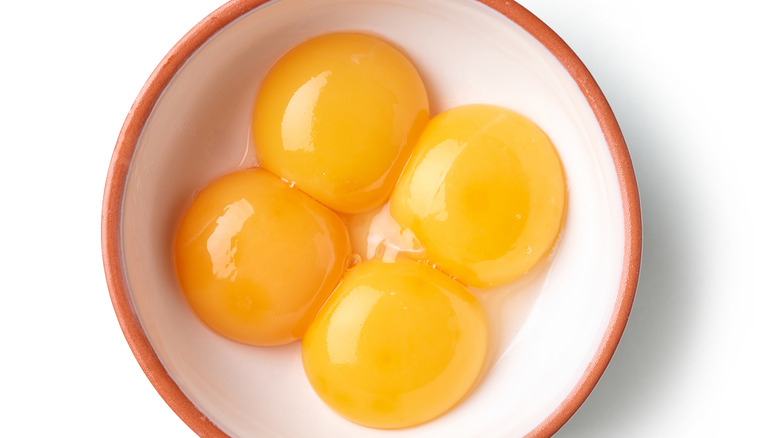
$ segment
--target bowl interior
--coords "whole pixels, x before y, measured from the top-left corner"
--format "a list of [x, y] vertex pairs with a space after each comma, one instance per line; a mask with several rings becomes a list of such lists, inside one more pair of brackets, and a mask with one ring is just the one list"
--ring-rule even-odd
[[[572, 77], [544, 46], [505, 16], [475, 1], [459, 0], [279, 0], [256, 8], [217, 33], [184, 64], [162, 95], [145, 125], [131, 163], [122, 209], [121, 240], [129, 293], [146, 335], [168, 373], [197, 408], [230, 436], [312, 436], [367, 437], [393, 434], [405, 437], [440, 436], [520, 436], [534, 429], [558, 407], [581, 379], [605, 335], [618, 296], [624, 253], [624, 211], [615, 165], [594, 113]], [[406, 52], [417, 66], [429, 90], [433, 114], [461, 104], [488, 103], [505, 106], [529, 117], [547, 132], [559, 151], [568, 179], [568, 210], [560, 241], [551, 258], [524, 278], [497, 290], [480, 293], [491, 321], [492, 354], [481, 382], [463, 403], [433, 422], [415, 428], [389, 432], [363, 428], [340, 418], [319, 400], [307, 382], [300, 360], [300, 342], [277, 348], [256, 348], [231, 342], [209, 331], [192, 313], [180, 293], [173, 273], [171, 247], [176, 224], [197, 190], [219, 175], [254, 164], [249, 129], [253, 100], [265, 72], [278, 57], [295, 44], [322, 33], [347, 30], [369, 32], [384, 37]]]

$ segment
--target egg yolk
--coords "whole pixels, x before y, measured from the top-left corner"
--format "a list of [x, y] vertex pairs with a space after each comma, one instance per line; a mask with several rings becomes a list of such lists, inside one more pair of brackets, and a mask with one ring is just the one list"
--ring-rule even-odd
[[255, 146], [262, 166], [278, 176], [295, 183], [300, 189], [332, 209], [346, 213], [358, 213], [372, 209], [386, 202], [420, 132], [429, 118], [428, 98], [422, 80], [412, 63], [397, 49], [378, 38], [363, 34], [343, 33], [325, 35], [304, 42], [283, 55], [272, 67], [263, 81], [255, 105], [252, 127]]
[[365, 262], [350, 270], [311, 325], [303, 340], [302, 349], [304, 369], [311, 384], [322, 400], [342, 416], [358, 424], [378, 428], [400, 428], [416, 425], [440, 416], [460, 401], [474, 385], [485, 359], [487, 347], [487, 330], [484, 312], [478, 300], [456, 281], [425, 264], [403, 259], [393, 263], [374, 261]]
[[561, 227], [564, 214], [566, 185], [563, 169], [555, 148], [546, 134], [528, 119], [508, 109], [490, 105], [468, 105], [449, 110], [435, 117], [424, 130], [391, 198], [389, 211], [399, 224], [412, 230], [424, 246], [429, 257], [439, 268], [468, 285], [483, 288], [504, 284], [524, 274], [552, 248]]
[[302, 336], [315, 315], [342, 277], [350, 256], [350, 246], [346, 228], [338, 216], [297, 189], [291, 188], [277, 177], [260, 168], [230, 174], [219, 179], [198, 193], [183, 219], [175, 237], [174, 250], [175, 267], [184, 295], [199, 318], [215, 331], [233, 340], [254, 345], [276, 345], [290, 342]]

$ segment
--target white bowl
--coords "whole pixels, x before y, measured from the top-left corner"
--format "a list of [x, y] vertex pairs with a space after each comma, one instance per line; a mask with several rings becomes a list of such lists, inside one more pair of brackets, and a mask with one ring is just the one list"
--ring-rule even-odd
[[[368, 437], [508, 437], [553, 435], [585, 400], [609, 361], [625, 326], [637, 282], [641, 238], [638, 196], [630, 160], [614, 116], [592, 77], [570, 49], [546, 26], [518, 4], [501, 1], [441, 0], [249, 0], [230, 2], [195, 27], [167, 56], [144, 87], [122, 130], [108, 176], [103, 219], [104, 260], [110, 290], [119, 321], [142, 367], [168, 404], [201, 436]], [[481, 382], [462, 403], [440, 418], [418, 427], [393, 431], [367, 429], [344, 420], [319, 400], [305, 378], [300, 359], [300, 342], [277, 348], [252, 347], [231, 342], [207, 329], [190, 310], [178, 288], [172, 265], [172, 238], [177, 222], [196, 191], [218, 176], [253, 163], [249, 129], [253, 100], [265, 72], [280, 55], [299, 42], [320, 34], [342, 30], [371, 32], [385, 38], [406, 52], [418, 68], [429, 90], [433, 115], [451, 107], [471, 103], [494, 103], [524, 114], [546, 131], [558, 149], [568, 180], [568, 208], [562, 234], [552, 257], [526, 277], [501, 289], [480, 294], [491, 322], [492, 354]]]

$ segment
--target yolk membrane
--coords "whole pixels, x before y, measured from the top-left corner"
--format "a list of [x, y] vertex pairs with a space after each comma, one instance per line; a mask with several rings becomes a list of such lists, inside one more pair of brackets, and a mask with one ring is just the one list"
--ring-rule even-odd
[[423, 82], [414, 66], [406, 56], [387, 42], [372, 36], [353, 33], [341, 33], [321, 36], [304, 42], [283, 55], [272, 67], [262, 83], [255, 105], [252, 127], [255, 146], [262, 166], [278, 176], [295, 183], [300, 189], [332, 209], [346, 213], [365, 212], [386, 202], [419, 134], [429, 119], [429, 103]]
[[175, 238], [174, 261], [181, 287], [192, 309], [203, 322], [217, 332], [238, 342], [267, 346], [287, 343], [302, 337], [310, 322], [342, 277], [351, 253], [347, 230], [337, 215], [298, 190], [289, 186], [265, 170], [255, 169], [229, 174], [212, 183], [198, 194], [185, 214]]
[[556, 240], [563, 221], [566, 196], [566, 185], [562, 165], [555, 149], [547, 135], [530, 120], [508, 109], [490, 105], [466, 105], [449, 110], [437, 116], [426, 126], [391, 198], [389, 211], [399, 224], [412, 230], [425, 248], [428, 256], [438, 267], [467, 285], [484, 288], [505, 284], [523, 275], [550, 251]]
[[350, 270], [312, 323], [303, 340], [302, 351], [304, 368], [311, 384], [322, 400], [342, 416], [356, 423], [375, 428], [401, 428], [423, 423], [441, 415], [458, 403], [471, 389], [479, 374], [487, 353], [487, 330], [484, 312], [479, 301], [459, 283], [424, 263], [401, 259], [390, 264], [374, 260], [362, 263]]

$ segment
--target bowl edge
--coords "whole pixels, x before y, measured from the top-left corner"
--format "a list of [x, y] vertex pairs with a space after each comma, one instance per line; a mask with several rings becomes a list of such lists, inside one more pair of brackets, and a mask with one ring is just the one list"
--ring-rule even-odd
[[[207, 41], [228, 24], [271, 0], [231, 0], [200, 21], [168, 52], [141, 89], [122, 126], [109, 166], [102, 205], [101, 236], [104, 270], [111, 300], [121, 329], [135, 357], [149, 380], [168, 405], [194, 432], [203, 437], [220, 438], [228, 436], [195, 407], [169, 375], [148, 340], [135, 311], [128, 289], [121, 254], [121, 209], [131, 160], [144, 126], [156, 103], [172, 78], [190, 57]], [[592, 391], [611, 360], [626, 326], [634, 299], [639, 276], [642, 241], [640, 200], [632, 163], [622, 132], [605, 96], [584, 64], [569, 46], [545, 23], [521, 5], [513, 1], [499, 0], [476, 0], [500, 13], [528, 32], [555, 56], [575, 81], [593, 110], [611, 154], [619, 183], [624, 214], [624, 256], [618, 295], [607, 329], [591, 362], [573, 389], [556, 409], [525, 437], [551, 437], [572, 417]]]

